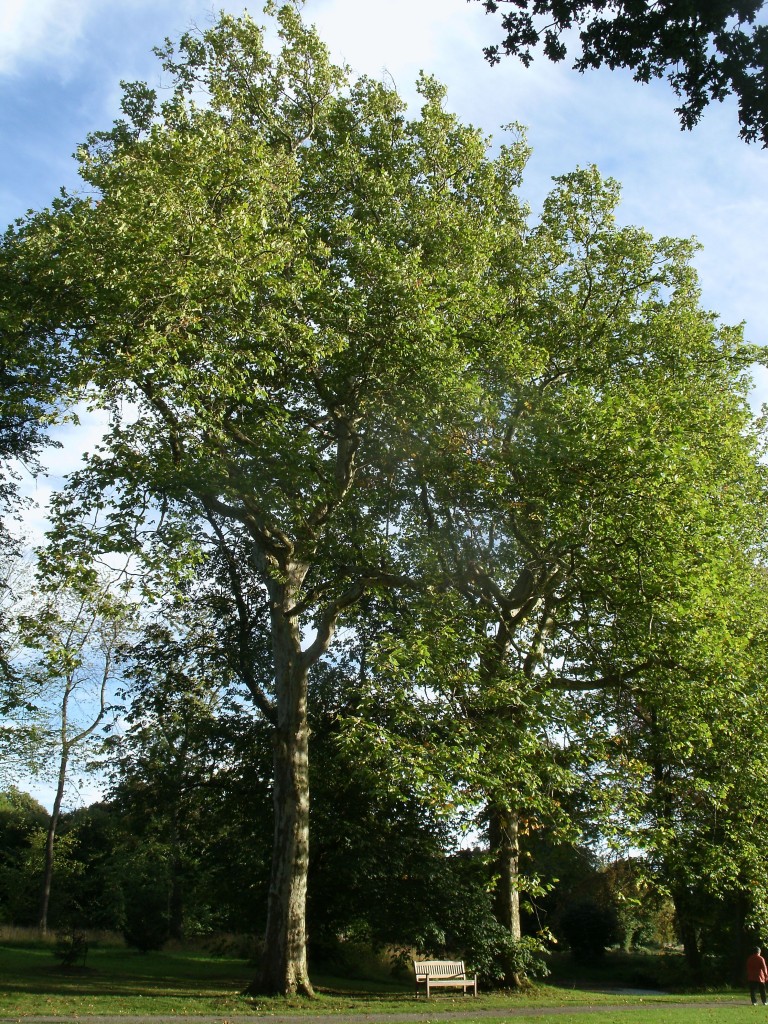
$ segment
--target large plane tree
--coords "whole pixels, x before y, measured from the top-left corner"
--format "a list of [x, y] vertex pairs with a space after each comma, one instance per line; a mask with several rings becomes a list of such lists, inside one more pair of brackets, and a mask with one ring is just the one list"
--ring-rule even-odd
[[[340, 615], [370, 587], [412, 585], [397, 556], [396, 523], [413, 490], [407, 469], [409, 454], [471, 420], [481, 396], [480, 373], [490, 362], [521, 359], [518, 329], [506, 312], [510, 279], [502, 280], [524, 228], [516, 187], [526, 152], [518, 142], [491, 158], [485, 138], [443, 110], [443, 88], [426, 77], [420, 82], [423, 110], [411, 119], [392, 87], [369, 80], [352, 81], [290, 5], [276, 13], [282, 46], [273, 54], [253, 21], [224, 17], [202, 36], [189, 34], [160, 54], [174, 87], [162, 104], [144, 84], [125, 86], [123, 121], [89, 139], [78, 154], [86, 193], [63, 196], [5, 237], [2, 272], [14, 279], [14, 329], [20, 346], [41, 331], [40, 308], [50, 310], [44, 333], [77, 355], [71, 388], [87, 390], [111, 411], [112, 433], [79, 479], [81, 507], [104, 506], [112, 483], [120, 491], [107, 516], [109, 545], [130, 545], [135, 529], [128, 522], [137, 507], [175, 509], [223, 552], [240, 618], [239, 668], [255, 704], [274, 727], [274, 855], [263, 968], [255, 990], [312, 993], [306, 965], [305, 905], [308, 852], [307, 671], [328, 648]], [[267, 673], [252, 639], [254, 605], [266, 610], [272, 652]], [[63, 526], [74, 531], [75, 504], [60, 508]]]

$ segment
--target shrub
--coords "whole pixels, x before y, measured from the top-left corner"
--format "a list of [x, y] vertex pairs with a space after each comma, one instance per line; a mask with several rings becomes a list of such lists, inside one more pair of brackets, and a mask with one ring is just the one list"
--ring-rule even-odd
[[52, 950], [53, 955], [57, 958], [63, 967], [70, 967], [79, 962], [84, 966], [89, 946], [84, 933], [76, 930], [71, 930], [57, 933], [56, 940]]

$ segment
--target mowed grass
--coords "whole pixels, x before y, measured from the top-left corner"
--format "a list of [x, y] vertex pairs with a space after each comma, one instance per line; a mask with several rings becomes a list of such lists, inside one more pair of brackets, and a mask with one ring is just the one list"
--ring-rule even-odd
[[25, 948], [0, 946], [0, 1016], [18, 1016], [26, 1014], [101, 1014], [224, 1013], [254, 1006], [238, 994], [248, 983], [250, 972], [246, 961], [191, 954], [141, 954], [118, 947], [91, 949], [84, 967], [63, 968], [44, 944]]
[[725, 1004], [721, 1007], [709, 1007], [649, 1006], [641, 1008], [613, 1009], [609, 1007], [591, 1012], [561, 1012], [553, 1013], [546, 1010], [527, 1009], [522, 1013], [506, 1018], [500, 1017], [470, 1018], [460, 1021], [452, 1019], [450, 1024], [522, 1024], [571, 1024], [722, 1024], [747, 1024], [761, 1019], [759, 1010], [752, 1008], [747, 1001], [741, 1005]]
[[[255, 999], [242, 994], [256, 970], [246, 960], [191, 952], [163, 952], [143, 955], [121, 947], [99, 946], [90, 950], [84, 967], [62, 968], [47, 945], [33, 944], [0, 946], [0, 1018], [22, 1018], [27, 1015], [118, 1015], [176, 1016], [185, 1015], [211, 1015], [224, 1019], [237, 1015], [288, 1015], [356, 1014], [398, 1012], [425, 1013], [428, 1003], [415, 1000], [409, 979], [396, 980], [385, 972], [374, 978], [350, 980], [319, 974], [312, 975], [319, 997], [312, 1001], [300, 998]], [[712, 993], [700, 996], [658, 995], [645, 996], [541, 985], [526, 993], [483, 993], [477, 1000], [457, 994], [442, 994], [430, 1000], [427, 1008], [431, 1019], [447, 1013], [466, 1012], [466, 1021], [483, 1020], [473, 1015], [484, 1008], [503, 1012], [492, 1021], [504, 1021], [503, 1010], [526, 1010], [525, 1018], [566, 1024], [589, 1024], [598, 1020], [605, 1024], [673, 1024], [704, 1024], [725, 1019], [733, 1024], [764, 1014], [768, 1024], [768, 1010], [750, 1007], [745, 993], [723, 994], [716, 1009], [703, 1005], [713, 999]], [[606, 1009], [598, 1013], [567, 1013], [568, 1007], [605, 1005]], [[556, 1015], [546, 1012], [550, 1007], [566, 1008]], [[619, 1003], [621, 1010], [607, 1009]], [[682, 1008], [671, 1002], [688, 1004]]]

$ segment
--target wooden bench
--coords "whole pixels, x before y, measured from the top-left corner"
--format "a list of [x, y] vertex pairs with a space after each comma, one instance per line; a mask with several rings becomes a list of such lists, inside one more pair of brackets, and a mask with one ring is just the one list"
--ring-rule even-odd
[[463, 961], [417, 961], [413, 960], [415, 974], [416, 988], [416, 997], [418, 998], [420, 986], [425, 986], [426, 997], [429, 998], [431, 990], [438, 987], [459, 987], [463, 989], [463, 995], [469, 989], [473, 990], [473, 995], [477, 997], [477, 977], [469, 978], [466, 973]]

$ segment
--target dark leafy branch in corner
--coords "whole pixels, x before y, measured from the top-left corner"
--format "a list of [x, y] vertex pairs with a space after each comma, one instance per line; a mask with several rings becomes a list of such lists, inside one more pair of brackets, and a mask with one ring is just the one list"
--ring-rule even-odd
[[737, 99], [741, 138], [768, 146], [768, 25], [760, 16], [766, 0], [732, 0], [720, 3], [704, 0], [483, 0], [478, 0], [489, 14], [501, 13], [502, 41], [483, 48], [489, 62], [496, 65], [504, 54], [518, 56], [526, 67], [532, 63], [535, 49], [540, 47], [547, 58], [558, 63], [566, 58], [570, 41], [577, 32], [579, 49], [573, 67], [580, 72], [605, 66], [632, 70], [635, 80], [646, 84], [665, 75], [682, 103], [675, 109], [683, 129], [692, 129], [700, 120], [706, 105], [732, 95]]

